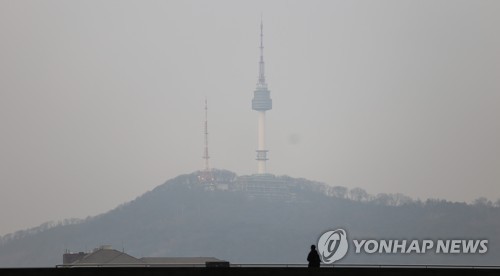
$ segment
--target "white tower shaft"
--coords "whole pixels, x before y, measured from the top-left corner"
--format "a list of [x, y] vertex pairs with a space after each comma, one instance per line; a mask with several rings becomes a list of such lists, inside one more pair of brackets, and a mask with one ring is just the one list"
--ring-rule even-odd
[[259, 111], [258, 114], [258, 151], [257, 149], [258, 154], [264, 153], [263, 154], [263, 158], [259, 158], [257, 159], [258, 163], [258, 174], [265, 174], [266, 172], [266, 161], [267, 159], [265, 155], [267, 152], [265, 149], [265, 111]]

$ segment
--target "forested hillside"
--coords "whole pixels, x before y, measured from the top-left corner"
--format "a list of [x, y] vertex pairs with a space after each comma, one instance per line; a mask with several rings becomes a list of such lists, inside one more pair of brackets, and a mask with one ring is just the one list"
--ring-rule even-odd
[[211, 256], [237, 263], [304, 263], [311, 244], [315, 243], [324, 231], [341, 227], [348, 232], [349, 237], [366, 238], [410, 239], [489, 239], [488, 253], [481, 255], [443, 255], [421, 254], [414, 255], [382, 254], [367, 255], [355, 254], [351, 248], [348, 254], [340, 263], [399, 264], [499, 264], [500, 254], [500, 208], [481, 198], [472, 205], [437, 200], [417, 201], [402, 195], [381, 194], [373, 196], [360, 189], [349, 189], [342, 187], [332, 187], [311, 181], [283, 176], [278, 178], [293, 196], [287, 200], [274, 200], [264, 197], [249, 197], [247, 191], [238, 188], [238, 178], [234, 173], [226, 171], [216, 171], [216, 178], [230, 187], [224, 190], [210, 190], [198, 181], [198, 173], [182, 175], [172, 179], [132, 201], [121, 205], [109, 212], [82, 220], [67, 220], [58, 224], [46, 224], [39, 227], [2, 237], [0, 243], [0, 266], [53, 266], [62, 263], [62, 255], [66, 249], [73, 251], [87, 251], [105, 243], [136, 257], [151, 256]]

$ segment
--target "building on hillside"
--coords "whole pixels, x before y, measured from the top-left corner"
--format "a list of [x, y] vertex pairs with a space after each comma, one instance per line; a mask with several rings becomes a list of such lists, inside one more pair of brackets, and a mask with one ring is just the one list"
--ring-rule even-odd
[[109, 244], [95, 249], [91, 252], [87, 253], [83, 252], [79, 252], [75, 253], [67, 252], [63, 255], [63, 265], [59, 267], [202, 267], [209, 266], [222, 267], [229, 266], [229, 262], [212, 257], [144, 257], [140, 259], [114, 249]]
[[288, 184], [284, 180], [277, 177], [271, 174], [255, 174], [250, 176], [240, 176], [237, 180], [237, 185], [239, 189], [245, 192], [250, 199], [264, 198], [272, 200], [294, 201], [296, 197], [295, 193], [291, 192]]

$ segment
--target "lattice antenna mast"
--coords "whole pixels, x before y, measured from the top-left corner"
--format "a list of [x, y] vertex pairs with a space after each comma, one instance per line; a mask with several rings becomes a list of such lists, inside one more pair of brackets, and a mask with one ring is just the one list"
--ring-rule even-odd
[[202, 158], [204, 159], [204, 171], [206, 172], [210, 171], [209, 160], [208, 140], [208, 107], [207, 100], [205, 97], [205, 112], [204, 131], [204, 153]]

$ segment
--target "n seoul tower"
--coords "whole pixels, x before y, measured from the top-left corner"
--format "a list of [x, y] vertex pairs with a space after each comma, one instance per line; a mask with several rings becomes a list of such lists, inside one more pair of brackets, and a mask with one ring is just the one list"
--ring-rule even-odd
[[256, 158], [258, 166], [258, 174], [266, 174], [266, 161], [268, 160], [267, 155], [268, 150], [265, 149], [265, 115], [266, 111], [272, 109], [272, 102], [265, 78], [264, 68], [263, 45], [263, 24], [261, 18], [261, 22], [260, 29], [261, 27], [260, 40], [260, 52], [259, 71], [258, 82], [256, 88], [254, 92], [254, 97], [252, 100], [252, 109], [258, 111], [258, 149], [256, 150], [257, 154]]

